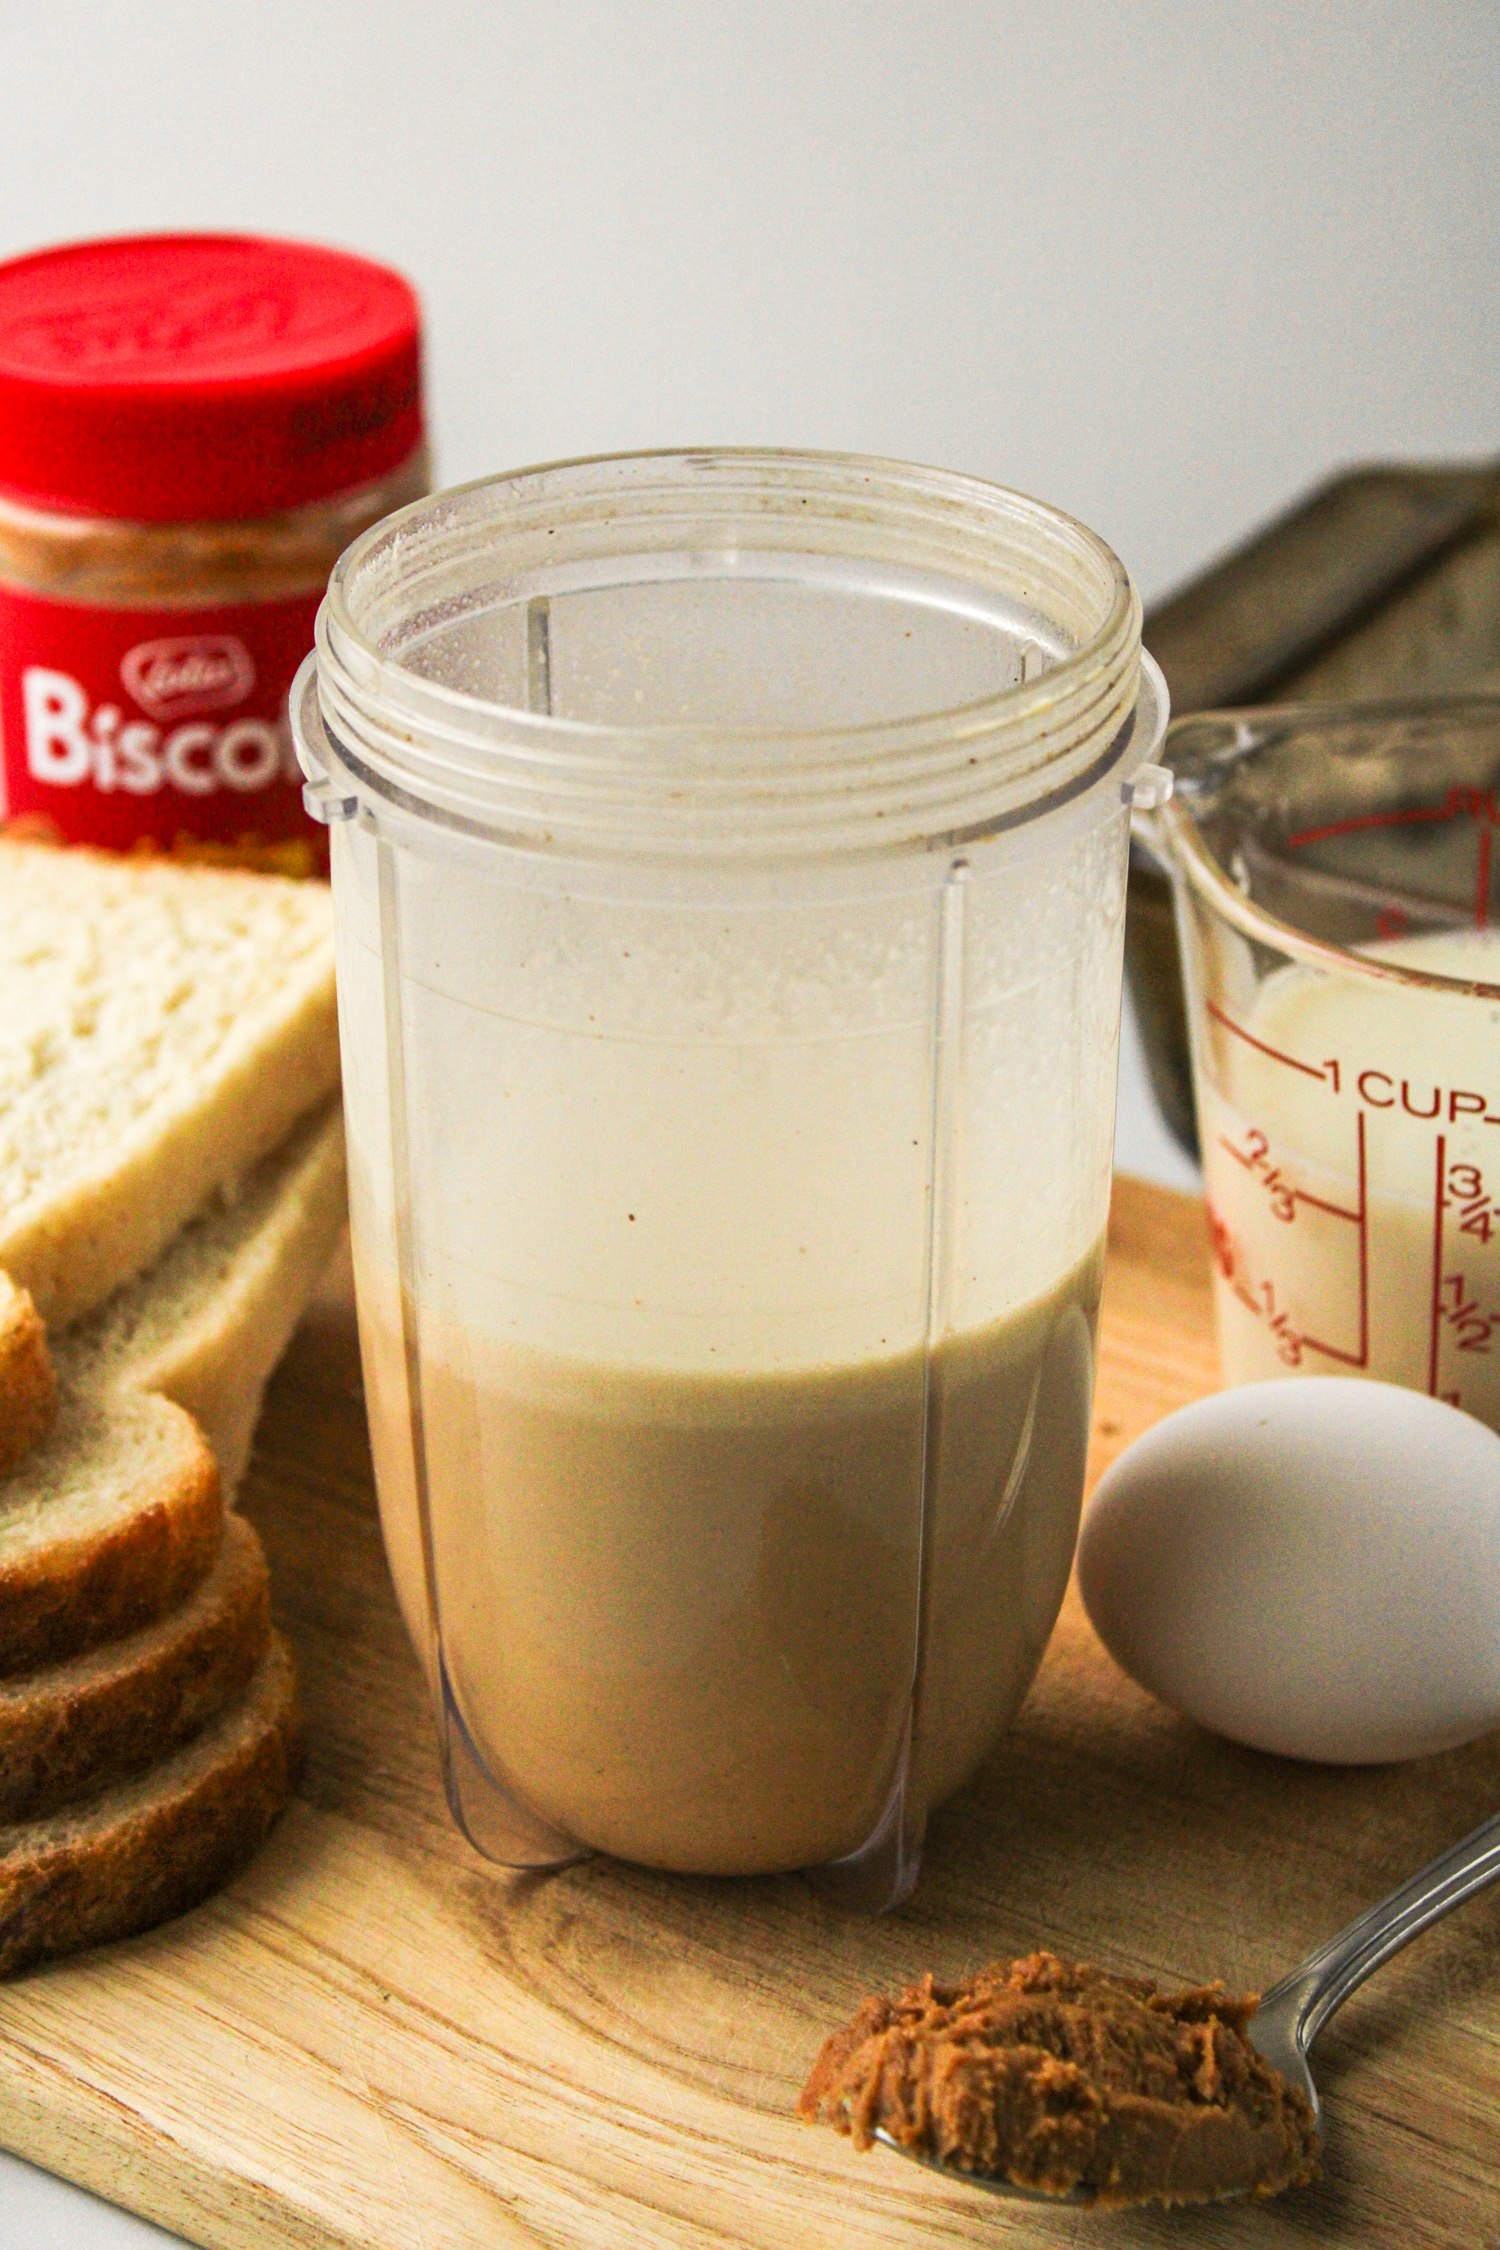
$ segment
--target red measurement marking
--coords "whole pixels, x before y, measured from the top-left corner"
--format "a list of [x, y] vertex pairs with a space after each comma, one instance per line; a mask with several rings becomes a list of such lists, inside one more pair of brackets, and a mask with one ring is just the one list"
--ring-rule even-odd
[[1293, 849], [1339, 836], [1385, 827], [1447, 822], [1459, 818], [1469, 818], [1491, 826], [1500, 823], [1500, 810], [1494, 792], [1453, 786], [1440, 806], [1400, 810], [1354, 817], [1298, 832], [1287, 838], [1287, 847]]
[[[1359, 1206], [1352, 1211], [1294, 1188], [1285, 1190], [1292, 1198], [1356, 1225], [1358, 1237], [1359, 1307], [1359, 1345], [1356, 1353], [1339, 1349], [1308, 1334], [1298, 1335], [1292, 1331], [1286, 1314], [1275, 1312], [1274, 1299], [1264, 1306], [1249, 1290], [1237, 1271], [1231, 1232], [1216, 1212], [1209, 1212], [1213, 1237], [1222, 1272], [1243, 1304], [1271, 1327], [1273, 1333], [1288, 1339], [1296, 1350], [1313, 1350], [1345, 1367], [1366, 1368], [1369, 1363], [1369, 1296], [1367, 1167], [1365, 1118], [1362, 1110], [1356, 1116]], [[1246, 1170], [1257, 1173], [1269, 1146], [1264, 1135], [1253, 1129], [1249, 1138], [1263, 1145], [1247, 1155], [1221, 1136], [1219, 1145]], [[1261, 1284], [1269, 1296], [1271, 1284]]]
[[[1350, 1210], [1314, 1196], [1301, 1189], [1295, 1189], [1291, 1191], [1295, 1201], [1301, 1202], [1332, 1215], [1355, 1222], [1360, 1220], [1361, 1214], [1359, 1210]], [[1361, 1114], [1359, 1121], [1361, 1128], [1364, 1121]]]
[[1489, 824], [1481, 829], [1479, 843], [1475, 914], [1476, 927], [1483, 929], [1488, 925], [1488, 900], [1493, 830]]
[[1328, 1345], [1307, 1334], [1302, 1339], [1304, 1346], [1346, 1366], [1362, 1368], [1368, 1364], [1368, 1354], [1363, 1342], [1359, 1353], [1350, 1353]]
[[[1298, 832], [1287, 838], [1288, 849], [1367, 830], [1468, 819], [1480, 825], [1475, 903], [1475, 926], [1487, 928], [1493, 832], [1500, 823], [1500, 809], [1494, 791], [1453, 786], [1439, 806], [1363, 815]], [[1394, 934], [1381, 927], [1382, 935]]]
[[1369, 1350], [1368, 1260], [1367, 1187], [1366, 1162], [1365, 1117], [1362, 1109], [1357, 1116], [1358, 1177], [1359, 1184], [1360, 1353], [1357, 1365], [1368, 1366]]
[[1480, 1308], [1479, 1299], [1466, 1296], [1467, 1283], [1464, 1274], [1460, 1273], [1444, 1276], [1444, 1288], [1453, 1298], [1452, 1306], [1445, 1308], [1445, 1318], [1458, 1334], [1457, 1349], [1464, 1352], [1488, 1354], [1491, 1336], [1497, 1316], [1484, 1314]]
[[[1270, 1145], [1266, 1136], [1256, 1128], [1248, 1134], [1253, 1146], [1247, 1151], [1239, 1149], [1225, 1136], [1220, 1136], [1219, 1145], [1243, 1168], [1260, 1178], [1265, 1188], [1291, 1205], [1303, 1203], [1337, 1217], [1358, 1223], [1362, 1211], [1339, 1206], [1288, 1183], [1281, 1177], [1279, 1167], [1266, 1168], [1265, 1159]], [[1362, 1160], [1363, 1152], [1363, 1113], [1359, 1112], [1357, 1120]], [[1276, 1215], [1290, 1219], [1294, 1213], [1289, 1209]]]
[[1369, 1359], [1368, 1311], [1368, 1236], [1365, 1127], [1364, 1112], [1360, 1111], [1356, 1118], [1359, 1191], [1358, 1211], [1349, 1212], [1328, 1204], [1317, 1206], [1357, 1224], [1359, 1251], [1359, 1348], [1357, 1353], [1347, 1353], [1309, 1336], [1302, 1339], [1306, 1346], [1341, 1364], [1361, 1368], [1367, 1367]]
[[1446, 1167], [1445, 1136], [1439, 1135], [1436, 1141], [1435, 1166], [1433, 1266], [1431, 1292], [1429, 1371], [1429, 1395], [1437, 1397], [1441, 1298], [1443, 1212], [1445, 1201]]
[[[1256, 1038], [1226, 1015], [1211, 999], [1207, 1004], [1207, 1013], [1232, 1034], [1263, 1054], [1300, 1072], [1327, 1084], [1326, 1066], [1313, 1066], [1272, 1047]], [[1335, 1065], [1334, 1089], [1339, 1090]]]

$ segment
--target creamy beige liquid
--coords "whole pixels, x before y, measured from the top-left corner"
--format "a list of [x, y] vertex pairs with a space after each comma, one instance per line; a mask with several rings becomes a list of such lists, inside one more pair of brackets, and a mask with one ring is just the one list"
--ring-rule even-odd
[[[876, 1826], [895, 1774], [917, 1670], [924, 1464], [927, 1520], [916, 1760], [919, 1787], [934, 1805], [970, 1775], [1021, 1702], [1056, 1617], [1074, 1549], [1088, 1432], [1102, 1245], [1045, 1297], [944, 1345], [930, 1359], [920, 1349], [809, 1373], [664, 1373], [533, 1353], [436, 1323], [420, 1369], [433, 1559], [443, 1661], [459, 1710], [494, 1778], [534, 1812], [581, 1842], [639, 1862], [702, 1873], [747, 1873], [817, 1865], [860, 1848]], [[419, 1645], [427, 1639], [425, 1591], [399, 1340], [379, 1315], [393, 1295], [361, 1277], [369, 1409], [387, 1546], [406, 1618]]]
[[[1500, 1102], [1500, 1004], [1469, 994], [1291, 969], [1267, 978], [1236, 1032], [1216, 1032], [1217, 1084], [1201, 1087], [1205, 1181], [1219, 1248], [1216, 1293], [1221, 1362], [1226, 1380], [1239, 1383], [1285, 1372], [1371, 1376], [1442, 1396], [1500, 1429]], [[1456, 979], [1500, 984], [1500, 931], [1458, 928], [1361, 947], [1366, 956]]]

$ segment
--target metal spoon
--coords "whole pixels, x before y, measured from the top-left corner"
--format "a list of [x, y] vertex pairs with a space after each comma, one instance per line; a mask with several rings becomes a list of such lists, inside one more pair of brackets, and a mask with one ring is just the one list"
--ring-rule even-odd
[[[1260, 2055], [1306, 2096], [1321, 2127], [1321, 2105], [1307, 2058], [1314, 2039], [1340, 2006], [1370, 1975], [1420, 1933], [1500, 1877], [1500, 1814], [1495, 1814], [1326, 1942], [1262, 1996], [1248, 2032]], [[947, 2177], [1007, 2198], [1037, 2203], [1088, 2205], [1093, 2193], [1082, 2187], [1060, 2197], [956, 2168], [922, 2152], [906, 2148], [878, 2127], [874, 2136], [885, 2145]]]

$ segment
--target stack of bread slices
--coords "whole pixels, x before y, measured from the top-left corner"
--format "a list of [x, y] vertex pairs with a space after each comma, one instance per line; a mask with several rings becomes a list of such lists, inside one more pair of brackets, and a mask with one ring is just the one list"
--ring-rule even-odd
[[253, 1529], [228, 1509], [247, 1459], [264, 1385], [335, 1247], [346, 1213], [330, 901], [321, 885], [0, 842], [0, 1970], [148, 1927], [202, 1899], [252, 1853], [281, 1809], [301, 1752], [301, 1720], [290, 1654], [271, 1629], [266, 1562]]

